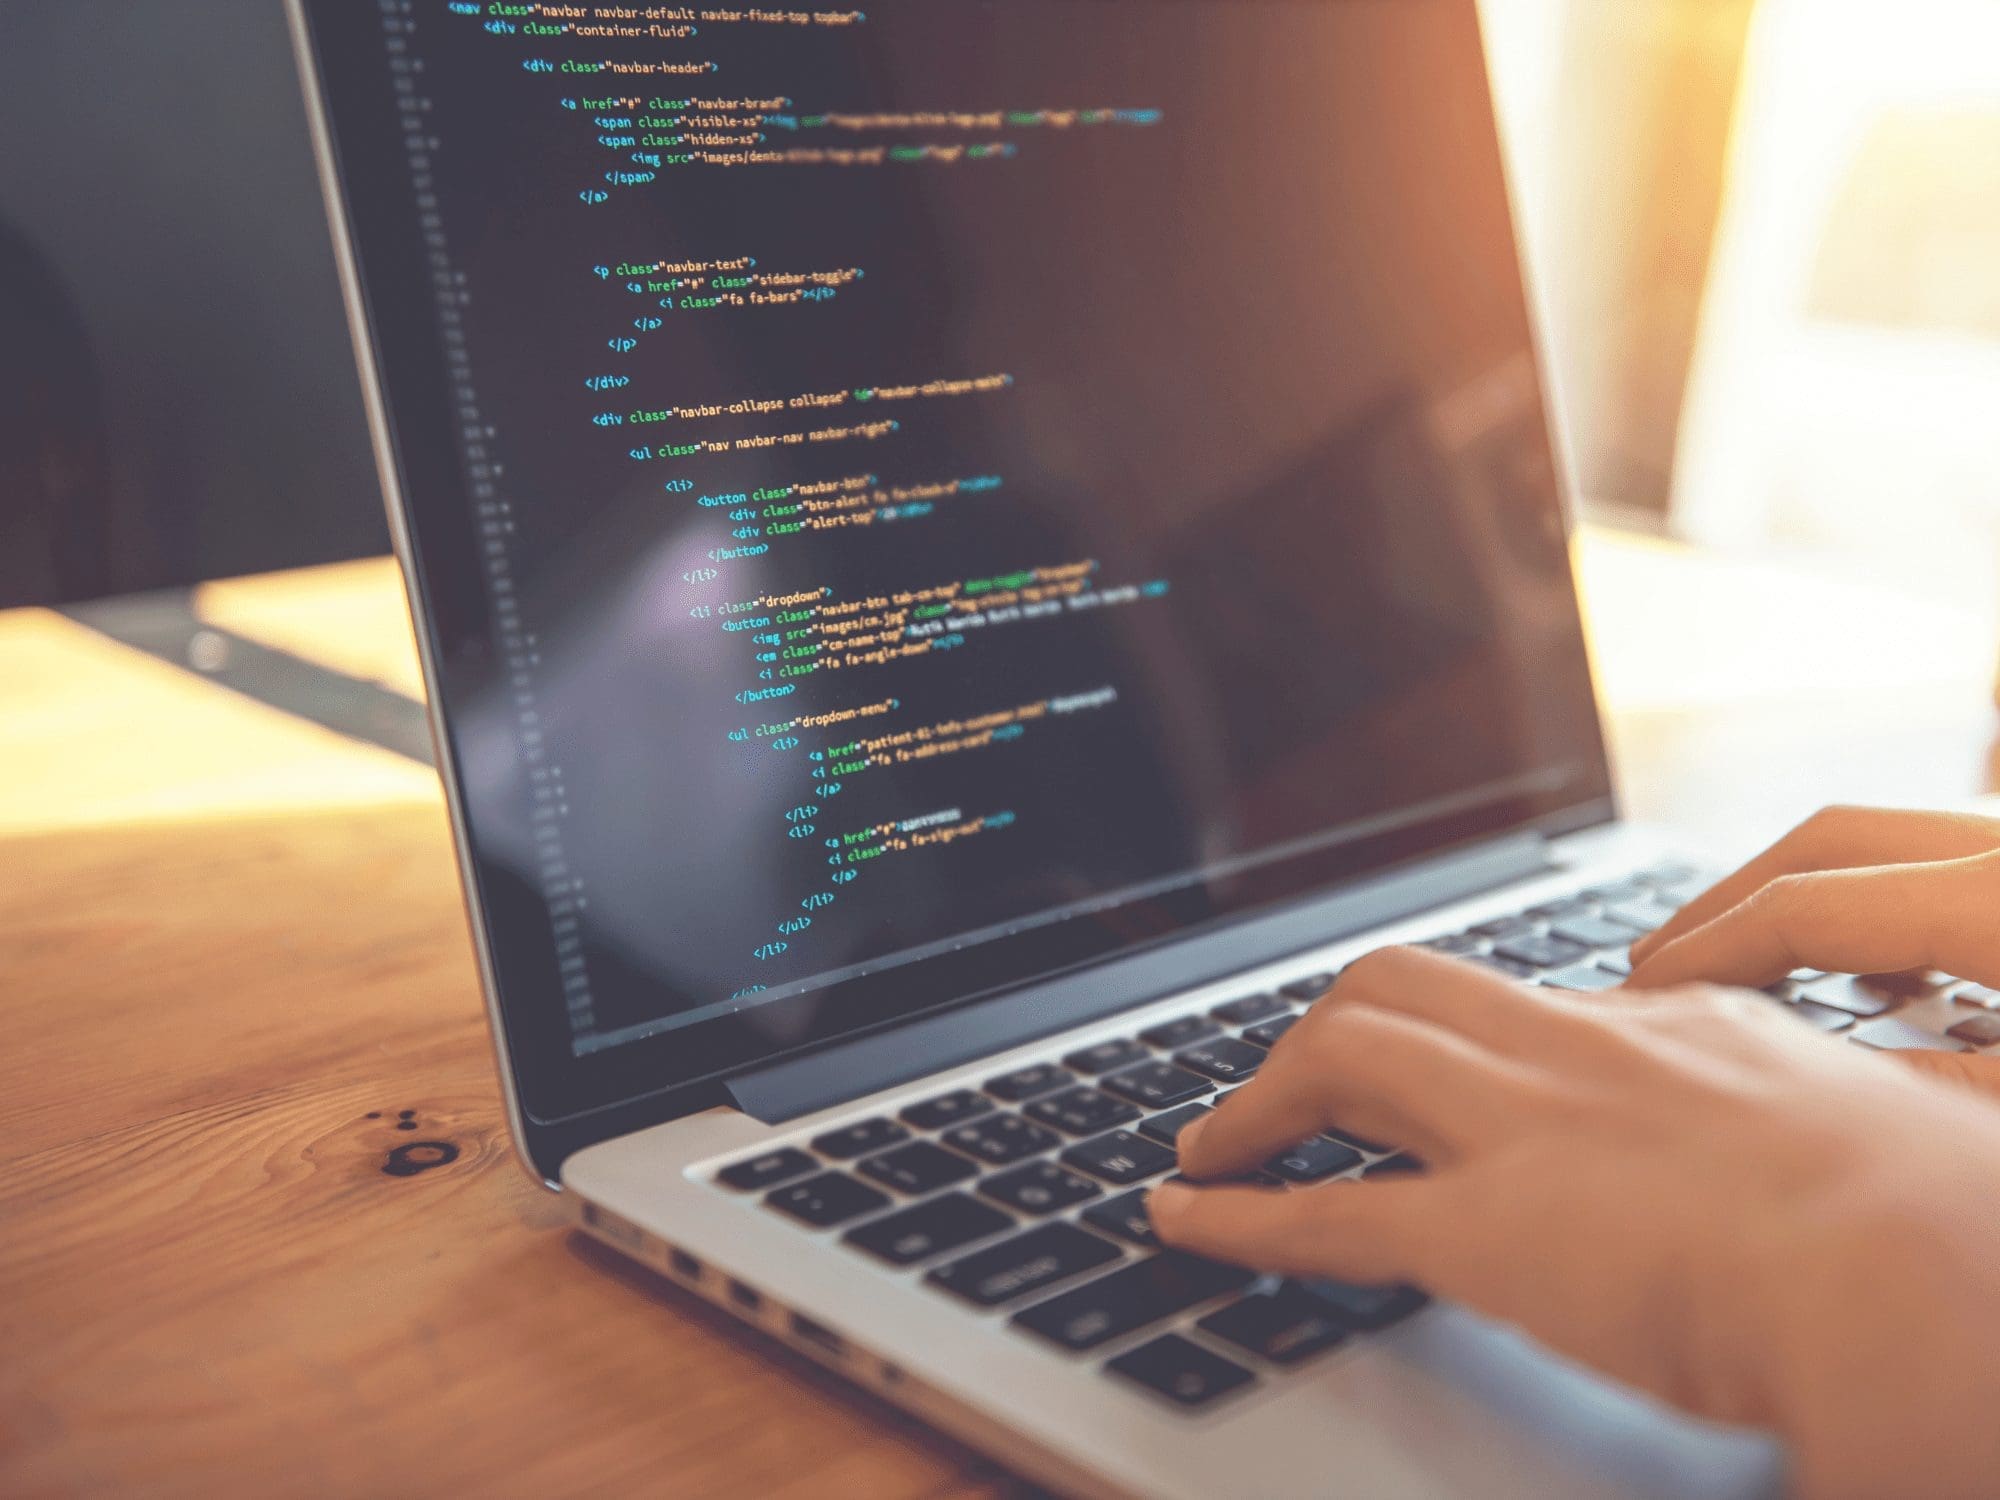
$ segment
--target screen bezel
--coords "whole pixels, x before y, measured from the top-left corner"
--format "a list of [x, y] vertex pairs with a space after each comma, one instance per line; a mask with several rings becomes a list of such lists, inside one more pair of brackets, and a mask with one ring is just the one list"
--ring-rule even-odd
[[[574, 1054], [562, 1006], [548, 916], [540, 897], [483, 852], [459, 765], [450, 707], [479, 689], [491, 671], [488, 603], [470, 519], [472, 506], [452, 436], [449, 384], [420, 249], [421, 235], [381, 51], [378, 12], [340, 0], [293, 0], [311, 113], [391, 523], [401, 554], [469, 917], [510, 1100], [523, 1122], [548, 1127], [612, 1111], [627, 1129], [634, 1101], [658, 1098], [657, 1118], [670, 1118], [669, 1095], [698, 1106], [714, 1097], [714, 1081], [742, 1071], [1277, 911], [1392, 868], [1523, 831], [1554, 835], [1613, 820], [1617, 810], [1599, 716], [1588, 768], [1569, 796], [1517, 795], [1426, 819], [1267, 865], [1256, 898], [1233, 900], [1201, 884], [1095, 911], [769, 1004], [800, 1009], [781, 1046], [771, 1041], [770, 1017], [721, 1016], [582, 1056]], [[1538, 386], [1548, 391], [1539, 311], [1519, 255], [1516, 250]], [[1570, 483], [1561, 448], [1549, 431], [1555, 505], [1568, 529]], [[1479, 25], [1475, 0], [1437, 0], [1466, 7]], [[1381, 3], [1377, 0], [1304, 0], [1308, 3]], [[1510, 217], [1519, 220], [1510, 183]]]

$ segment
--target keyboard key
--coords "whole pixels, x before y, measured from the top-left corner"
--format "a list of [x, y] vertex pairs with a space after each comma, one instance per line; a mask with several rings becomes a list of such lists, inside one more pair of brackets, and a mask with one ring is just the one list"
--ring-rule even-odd
[[1062, 1162], [1117, 1186], [1126, 1186], [1170, 1169], [1177, 1164], [1174, 1150], [1128, 1131], [1118, 1130], [1072, 1147], [1061, 1154]]
[[1538, 920], [1559, 921], [1568, 918], [1594, 916], [1594, 908], [1591, 903], [1576, 897], [1572, 897], [1539, 904], [1526, 909], [1524, 915]]
[[1842, 1010], [1861, 1018], [1877, 1016], [1890, 1008], [1891, 1002], [1855, 976], [1833, 975], [1805, 986], [1799, 991], [1801, 999]]
[[960, 1089], [908, 1107], [900, 1112], [900, 1119], [919, 1130], [938, 1130], [991, 1111], [995, 1106], [983, 1095], [970, 1089]]
[[784, 1147], [725, 1167], [717, 1173], [717, 1180], [732, 1188], [743, 1191], [766, 1188], [818, 1169], [818, 1163], [807, 1153], [792, 1147]]
[[943, 1138], [945, 1144], [990, 1165], [997, 1166], [1007, 1165], [1052, 1148], [1060, 1142], [1055, 1132], [1010, 1113], [981, 1118], [950, 1130]]
[[2000, 1009], [2000, 990], [1974, 983], [1969, 983], [1960, 986], [1952, 992], [1952, 999], [1955, 1004], [1980, 1007], [1990, 1010]]
[[1176, 1146], [1178, 1135], [1185, 1126], [1213, 1111], [1207, 1103], [1192, 1103], [1149, 1116], [1138, 1127], [1139, 1132], [1170, 1147]]
[[1648, 900], [1654, 895], [1648, 885], [1634, 878], [1623, 881], [1596, 885], [1584, 888], [1582, 895], [1592, 900], [1607, 904], [1613, 904]]
[[1493, 952], [1496, 956], [1537, 969], [1551, 969], [1571, 964], [1587, 956], [1589, 950], [1587, 946], [1551, 936], [1530, 935], [1508, 939], [1495, 945]]
[[1207, 1016], [1193, 1015], [1149, 1027], [1140, 1032], [1140, 1038], [1152, 1047], [1168, 1050], [1184, 1047], [1194, 1042], [1220, 1034], [1222, 1028]]
[[1233, 1083], [1250, 1077], [1267, 1057], [1266, 1050], [1245, 1041], [1223, 1037], [1188, 1048], [1175, 1055], [1175, 1063], [1220, 1082]]
[[931, 1271], [926, 1281], [981, 1307], [995, 1306], [1120, 1258], [1117, 1246], [1066, 1222], [1047, 1224]]
[[1243, 1026], [1290, 1009], [1289, 1005], [1275, 994], [1259, 993], [1225, 1002], [1212, 1008], [1209, 1015], [1228, 1026]]
[[1196, 1408], [1254, 1382], [1256, 1377], [1239, 1365], [1205, 1349], [1180, 1335], [1166, 1334], [1107, 1362], [1105, 1369], [1185, 1408]]
[[1301, 1183], [1317, 1181], [1361, 1165], [1363, 1160], [1361, 1153], [1337, 1141], [1319, 1137], [1301, 1143], [1265, 1162], [1265, 1169], [1286, 1182]]
[[891, 1200], [879, 1190], [837, 1172], [827, 1172], [796, 1184], [775, 1189], [764, 1199], [767, 1205], [813, 1227], [827, 1227], [888, 1206]]
[[1003, 1174], [988, 1178], [979, 1184], [980, 1192], [1022, 1212], [1039, 1215], [1058, 1211], [1099, 1195], [1100, 1191], [1096, 1184], [1051, 1162], [1036, 1162]]
[[1363, 1173], [1364, 1180], [1405, 1175], [1420, 1175], [1428, 1169], [1421, 1158], [1407, 1152], [1398, 1152], [1370, 1164]]
[[1630, 927], [1640, 934], [1649, 933], [1659, 928], [1673, 917], [1675, 909], [1656, 899], [1649, 899], [1605, 906], [1603, 915], [1611, 921]]
[[1622, 982], [1620, 976], [1596, 965], [1587, 963], [1575, 965], [1544, 976], [1540, 982], [1546, 986], [1574, 992], [1591, 993], [1614, 988]]
[[1837, 1032], [1854, 1024], [1855, 1017], [1848, 1012], [1807, 1000], [1799, 1000], [1788, 1005], [1787, 1012], [1823, 1031]]
[[1620, 952], [1599, 954], [1594, 961], [1597, 966], [1621, 978], [1629, 977], [1632, 971], [1632, 965], [1628, 954]]
[[1148, 1058], [1150, 1054], [1144, 1046], [1127, 1037], [1096, 1044], [1067, 1055], [1062, 1059], [1066, 1066], [1084, 1074], [1095, 1076]]
[[842, 1239], [895, 1266], [909, 1265], [1013, 1227], [1015, 1221], [1002, 1210], [955, 1191], [864, 1224], [846, 1232]]
[[1085, 1084], [1025, 1105], [1023, 1113], [1038, 1122], [1058, 1128], [1072, 1135], [1089, 1135], [1137, 1118], [1139, 1111], [1128, 1103]]
[[1425, 940], [1416, 945], [1426, 949], [1453, 956], [1467, 955], [1476, 952], [1480, 946], [1480, 940], [1471, 933], [1457, 933], [1443, 935]]
[[1017, 1325], [1070, 1350], [1085, 1350], [1145, 1327], [1247, 1284], [1253, 1272], [1171, 1249], [1113, 1272], [1013, 1315]]
[[1261, 1047], [1270, 1048], [1302, 1018], [1298, 1014], [1286, 1014], [1266, 1020], [1248, 1028], [1242, 1033], [1243, 1039]]
[[1857, 1025], [1848, 1035], [1847, 1040], [1880, 1050], [1920, 1050], [1958, 1052], [1964, 1050], [1958, 1043], [1895, 1017], [1886, 1017]]
[[888, 1118], [878, 1117], [865, 1120], [827, 1132], [814, 1138], [811, 1143], [815, 1150], [835, 1159], [849, 1159], [911, 1138], [909, 1130]]
[[1343, 1342], [1349, 1327], [1321, 1300], [1288, 1283], [1271, 1292], [1256, 1293], [1201, 1319], [1198, 1327], [1273, 1363], [1292, 1365]]
[[1328, 1129], [1322, 1133], [1329, 1139], [1374, 1154], [1386, 1153], [1394, 1150], [1391, 1146], [1365, 1138], [1352, 1131], [1343, 1129]]
[[1533, 977], [1536, 972], [1534, 968], [1526, 964], [1495, 954], [1481, 954], [1470, 957], [1469, 962], [1491, 969], [1511, 978], [1524, 979]]
[[2000, 1041], [2000, 1016], [1982, 1013], [1973, 1015], [1951, 1026], [1946, 1034], [1951, 1037], [1978, 1047], [1988, 1047]]
[[1474, 924], [1466, 930], [1472, 935], [1490, 939], [1506, 938], [1529, 933], [1533, 930], [1533, 924], [1521, 915], [1511, 914]]
[[1798, 968], [1789, 972], [1786, 978], [1794, 982], [1802, 984], [1811, 982], [1828, 977], [1827, 971], [1811, 968]]
[[1150, 1249], [1158, 1247], [1158, 1241], [1153, 1233], [1146, 1207], [1148, 1189], [1138, 1189], [1084, 1209], [1080, 1216], [1083, 1221], [1137, 1245]]
[[1705, 880], [1703, 872], [1694, 866], [1680, 861], [1670, 861], [1635, 874], [1631, 880], [1647, 886], [1678, 887], [1700, 884]]
[[1549, 931], [1554, 937], [1592, 949], [1625, 948], [1633, 941], [1632, 931], [1620, 924], [1585, 915], [1557, 921]]
[[1426, 1305], [1430, 1298], [1421, 1290], [1404, 1284], [1368, 1285], [1329, 1280], [1296, 1283], [1308, 1294], [1322, 1302], [1351, 1327], [1360, 1330], [1380, 1329], [1409, 1315]]
[[920, 1141], [864, 1159], [856, 1168], [861, 1174], [909, 1195], [925, 1194], [976, 1175], [978, 1169], [962, 1156], [927, 1141]]
[[1017, 1102], [1048, 1093], [1075, 1082], [1075, 1078], [1067, 1069], [1051, 1064], [1035, 1064], [988, 1080], [984, 1085], [985, 1091], [1007, 1102]]
[[1338, 977], [1335, 972], [1317, 972], [1279, 985], [1279, 994], [1295, 1001], [1309, 1002], [1317, 999], [1329, 989]]
[[1147, 1108], [1166, 1108], [1210, 1091], [1214, 1086], [1206, 1079], [1166, 1062], [1151, 1062], [1109, 1076], [1102, 1082], [1105, 1088]]

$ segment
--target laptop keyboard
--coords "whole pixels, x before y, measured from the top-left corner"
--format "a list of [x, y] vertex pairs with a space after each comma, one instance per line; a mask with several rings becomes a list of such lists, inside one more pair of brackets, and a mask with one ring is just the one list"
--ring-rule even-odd
[[[1146, 1187], [1174, 1171], [1176, 1135], [1255, 1071], [1267, 1052], [1336, 975], [1320, 971], [1207, 1008], [910, 1105], [895, 1117], [871, 1116], [721, 1168], [713, 1182], [737, 1193], [763, 1192], [765, 1205], [810, 1230], [836, 1230], [845, 1249], [920, 1276], [927, 1287], [979, 1310], [1003, 1310], [1012, 1329], [1055, 1349], [1100, 1361], [1104, 1374], [1182, 1410], [1198, 1410], [1399, 1322], [1426, 1305], [1418, 1288], [1274, 1278], [1159, 1246], [1145, 1215]], [[1712, 878], [1686, 865], [1665, 865], [1425, 942], [1514, 978], [1585, 994], [1615, 986], [1630, 972], [1626, 946], [1665, 921]], [[1765, 991], [1803, 1022], [1871, 1047], [1970, 1050], [2000, 1045], [2000, 992], [1931, 976], [1874, 981], [1801, 969]], [[1245, 1180], [1275, 1186], [1422, 1172], [1423, 1162], [1391, 1145], [1337, 1130], [1291, 1146]], [[1904, 998], [1949, 992], [1959, 1020], [1936, 1032], [1891, 1014]]]

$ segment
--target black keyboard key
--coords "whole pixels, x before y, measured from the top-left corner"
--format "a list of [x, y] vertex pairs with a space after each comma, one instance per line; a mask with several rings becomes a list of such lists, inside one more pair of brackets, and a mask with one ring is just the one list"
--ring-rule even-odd
[[1176, 1153], [1171, 1149], [1126, 1130], [1117, 1130], [1069, 1148], [1059, 1157], [1062, 1162], [1117, 1186], [1126, 1186], [1171, 1169], [1176, 1165]]
[[1158, 1248], [1159, 1242], [1153, 1232], [1146, 1206], [1148, 1189], [1138, 1189], [1086, 1208], [1079, 1216], [1084, 1222], [1140, 1246], [1150, 1249]]
[[1008, 1165], [1051, 1148], [1059, 1143], [1059, 1138], [1054, 1132], [1014, 1114], [1005, 1113], [981, 1118], [951, 1129], [942, 1138], [945, 1144], [992, 1166]]
[[1058, 1128], [1071, 1135], [1089, 1135], [1137, 1118], [1139, 1111], [1126, 1102], [1085, 1084], [1036, 1101], [1024, 1107], [1023, 1113], [1038, 1122]]
[[1332, 972], [1319, 972], [1279, 985], [1279, 993], [1293, 1000], [1310, 1002], [1317, 999], [1330, 988], [1338, 976]]
[[1572, 897], [1539, 904], [1526, 909], [1524, 915], [1538, 920], [1557, 921], [1569, 918], [1590, 916], [1595, 911], [1591, 903], [1576, 897]]
[[1093, 1045], [1067, 1055], [1062, 1060], [1067, 1067], [1094, 1077], [1117, 1068], [1148, 1059], [1150, 1054], [1144, 1046], [1129, 1038], [1121, 1038]]
[[1329, 1280], [1298, 1283], [1303, 1290], [1329, 1307], [1352, 1328], [1366, 1331], [1383, 1328], [1415, 1312], [1427, 1304], [1428, 1294], [1405, 1284], [1369, 1285]]
[[1116, 1073], [1102, 1081], [1105, 1088], [1147, 1108], [1156, 1109], [1169, 1107], [1211, 1091], [1214, 1086], [1206, 1079], [1166, 1062], [1152, 1062]]
[[784, 1147], [725, 1167], [717, 1173], [717, 1180], [732, 1188], [743, 1191], [766, 1188], [818, 1169], [818, 1163], [807, 1153], [792, 1147]]
[[1537, 969], [1555, 968], [1571, 964], [1587, 956], [1589, 947], [1550, 936], [1530, 936], [1512, 938], [1496, 944], [1493, 951], [1496, 956]]
[[1212, 1298], [1243, 1287], [1253, 1276], [1253, 1272], [1171, 1249], [1102, 1277], [1015, 1314], [1014, 1321], [1021, 1327], [1070, 1350], [1085, 1350], [1175, 1315]]
[[1651, 888], [1635, 879], [1597, 885], [1585, 888], [1582, 894], [1593, 900], [1608, 904], [1647, 900], [1652, 897]]
[[1989, 1047], [2000, 1041], [2000, 1017], [1982, 1012], [1973, 1014], [1949, 1027], [1946, 1035], [1977, 1047]]
[[911, 1196], [928, 1193], [976, 1175], [978, 1169], [962, 1156], [927, 1141], [919, 1141], [864, 1159], [856, 1169], [863, 1175]]
[[1048, 1093], [1075, 1082], [1075, 1078], [1067, 1069], [1051, 1064], [1035, 1064], [988, 1080], [983, 1087], [987, 1092], [1007, 1102], [1017, 1102]]
[[1523, 916], [1512, 914], [1474, 924], [1466, 930], [1472, 935], [1492, 939], [1506, 938], [1528, 933], [1533, 930], [1533, 924]]
[[1261, 993], [1236, 998], [1213, 1007], [1210, 1012], [1212, 1017], [1228, 1026], [1244, 1026], [1290, 1008], [1285, 1001], [1273, 994]]
[[1330, 1129], [1322, 1132], [1328, 1138], [1373, 1154], [1385, 1153], [1395, 1149], [1388, 1145], [1371, 1140], [1352, 1131], [1343, 1129]]
[[893, 1265], [906, 1266], [1011, 1228], [1016, 1222], [1001, 1210], [956, 1191], [847, 1230], [844, 1240]]
[[910, 1132], [900, 1124], [882, 1116], [865, 1120], [827, 1132], [814, 1138], [811, 1143], [815, 1150], [835, 1159], [848, 1159], [910, 1139]]
[[1598, 965], [1589, 963], [1580, 963], [1544, 976], [1540, 982], [1546, 986], [1577, 993], [1594, 993], [1617, 987], [1622, 981], [1621, 977]]
[[1138, 1127], [1140, 1133], [1171, 1147], [1176, 1146], [1179, 1133], [1187, 1125], [1213, 1111], [1206, 1103], [1193, 1103], [1149, 1116]]
[[888, 1206], [891, 1199], [877, 1189], [837, 1172], [827, 1172], [802, 1182], [775, 1189], [764, 1199], [768, 1205], [812, 1227], [827, 1227]]
[[1313, 1297], [1294, 1284], [1284, 1284], [1274, 1291], [1255, 1293], [1199, 1320], [1199, 1327], [1266, 1360], [1283, 1365], [1293, 1365], [1342, 1343], [1348, 1335], [1348, 1326], [1323, 1300]]
[[1594, 961], [1597, 966], [1621, 978], [1629, 977], [1632, 971], [1632, 966], [1629, 956], [1625, 952], [1599, 954]]
[[1267, 1057], [1266, 1050], [1245, 1041], [1224, 1037], [1201, 1043], [1177, 1053], [1174, 1060], [1181, 1066], [1223, 1083], [1234, 1083], [1250, 1077]]
[[1369, 1164], [1363, 1174], [1364, 1180], [1403, 1175], [1420, 1175], [1428, 1169], [1421, 1158], [1407, 1152], [1399, 1152]]
[[1556, 922], [1550, 929], [1551, 936], [1592, 949], [1625, 948], [1634, 940], [1630, 928], [1592, 916], [1578, 916]]
[[1631, 878], [1635, 882], [1650, 886], [1679, 887], [1701, 883], [1705, 878], [1702, 871], [1692, 865], [1677, 861], [1671, 861], [1638, 873]]
[[1176, 1049], [1219, 1034], [1222, 1028], [1207, 1016], [1193, 1015], [1148, 1027], [1140, 1032], [1140, 1038], [1150, 1046], [1164, 1050]]
[[970, 1089], [960, 1089], [908, 1107], [900, 1112], [900, 1119], [919, 1130], [939, 1130], [989, 1112], [995, 1107], [983, 1094]]
[[1656, 898], [1640, 901], [1632, 901], [1606, 906], [1603, 915], [1610, 920], [1634, 928], [1637, 933], [1649, 933], [1659, 928], [1673, 917], [1675, 909]]
[[1479, 937], [1469, 932], [1442, 935], [1420, 942], [1416, 946], [1451, 956], [1463, 956], [1477, 952], [1481, 946]]
[[1511, 978], [1522, 979], [1533, 977], [1536, 971], [1533, 967], [1495, 954], [1481, 954], [1470, 957], [1469, 962], [1491, 969]]
[[1265, 1170], [1286, 1182], [1301, 1183], [1313, 1182], [1351, 1169], [1362, 1164], [1363, 1158], [1360, 1152], [1339, 1142], [1321, 1136], [1297, 1145], [1265, 1162]]
[[931, 1271], [926, 1281], [981, 1307], [995, 1306], [1120, 1258], [1116, 1245], [1067, 1223], [1050, 1223]]
[[1105, 1369], [1183, 1407], [1195, 1409], [1254, 1382], [1256, 1377], [1244, 1367], [1209, 1351], [1180, 1335], [1168, 1334], [1107, 1361]]
[[1851, 1042], [1880, 1050], [1961, 1052], [1965, 1049], [1957, 1043], [1896, 1017], [1887, 1017], [1858, 1024], [1846, 1038]]
[[980, 1192], [1022, 1212], [1039, 1215], [1055, 1212], [1097, 1196], [1101, 1191], [1096, 1184], [1052, 1162], [1038, 1162], [985, 1179], [979, 1186]]
[[1277, 1041], [1302, 1018], [1295, 1014], [1285, 1014], [1260, 1023], [1246, 1029], [1242, 1034], [1244, 1039], [1258, 1046], [1269, 1048], [1276, 1045]]

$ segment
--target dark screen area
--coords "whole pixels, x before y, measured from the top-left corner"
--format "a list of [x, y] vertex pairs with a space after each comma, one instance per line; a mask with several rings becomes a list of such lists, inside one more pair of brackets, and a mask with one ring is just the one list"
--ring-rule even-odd
[[510, 1026], [589, 1060], [647, 1036], [659, 1077], [686, 1076], [1285, 900], [1372, 865], [1602, 801], [1605, 775], [1473, 6], [1442, 0], [877, 0], [862, 11], [385, 4], [316, 15], [346, 193], [396, 421], [423, 588]]
[[182, 0], [158, 6], [117, 0], [9, 0], [0, 7], [0, 316], [0, 606], [67, 601], [385, 552], [389, 541], [282, 11], [272, 0]]

